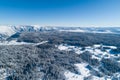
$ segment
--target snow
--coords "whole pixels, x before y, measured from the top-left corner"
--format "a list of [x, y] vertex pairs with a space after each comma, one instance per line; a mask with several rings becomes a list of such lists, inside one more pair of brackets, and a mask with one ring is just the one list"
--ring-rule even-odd
[[[65, 44], [60, 44], [62, 45], [58, 45], [58, 49], [61, 50], [69, 51], [73, 51], [77, 54], [81, 54], [86, 51], [90, 52], [92, 55], [91, 59], [92, 58], [97, 59], [100, 61], [103, 57], [105, 58], [107, 58], [116, 57], [108, 52], [112, 49], [116, 49], [118, 47], [114, 46], [109, 46], [100, 44], [96, 44], [92, 46], [87, 46], [86, 45], [85, 50], [80, 50], [83, 48], [81, 47], [72, 46]], [[109, 49], [105, 49], [105, 51], [102, 51], [102, 47], [103, 48], [106, 47], [111, 48]]]
[[[99, 77], [91, 75], [90, 70], [89, 70], [85, 67], [89, 64], [83, 63], [79, 63], [74, 65], [78, 68], [78, 71], [82, 74], [76, 74], [69, 71], [66, 71], [64, 74], [66, 78], [66, 80], [84, 80], [85, 77], [89, 77], [90, 75], [91, 79], [92, 80], [105, 80], [105, 78], [103, 77]], [[107, 80], [108, 80], [108, 79], [107, 78]]]
[[94, 33], [114, 33], [112, 31], [108, 30], [104, 31], [91, 31]]
[[[67, 70], [64, 74], [66, 78], [66, 80], [84, 80], [85, 76], [86, 77], [90, 78], [90, 80], [111, 80], [111, 78], [106, 76], [102, 77], [98, 77], [91, 74], [90, 70], [89, 70], [85, 67], [89, 64], [83, 63], [79, 63], [74, 65], [78, 68], [78, 71], [82, 74], [76, 74], [71, 72]], [[118, 74], [117, 76], [119, 76]]]
[[83, 80], [83, 77], [81, 75], [75, 74], [69, 71], [66, 71], [64, 74], [66, 78], [66, 80]]
[[92, 47], [96, 48], [103, 47], [107, 47], [113, 49], [117, 49], [117, 47], [115, 46], [111, 46], [99, 44], [96, 44]]
[[95, 43], [94, 48], [97, 48], [101, 46], [102, 45], [96, 44]]
[[69, 71], [66, 71], [64, 74], [67, 80], [84, 80], [84, 77], [86, 77], [90, 75], [90, 71], [86, 68], [85, 68], [87, 64], [83, 63], [79, 63], [81, 64], [75, 64], [75, 65], [78, 69], [78, 71], [82, 74], [76, 74]]
[[78, 70], [84, 78], [85, 77], [86, 77], [90, 75], [90, 71], [86, 68], [85, 67], [89, 64], [83, 63], [79, 63], [81, 64], [75, 64], [76, 67], [77, 65]]
[[3, 34], [10, 36], [16, 32], [11, 28], [13, 27], [7, 26], [0, 26], [0, 33]]
[[82, 29], [77, 29], [71, 30], [67, 29], [69, 30], [59, 30], [61, 31], [74, 32], [81, 32], [94, 33], [113, 33], [111, 34], [115, 33], [110, 30], [101, 31], [93, 29], [93, 31], [92, 31], [88, 29], [84, 29], [80, 28]]
[[[73, 51], [78, 54], [80, 54], [84, 52], [85, 51], [80, 50], [83, 48], [80, 47], [72, 46], [64, 44], [60, 44], [62, 45], [58, 45], [58, 49], [60, 50], [69, 51]], [[57, 47], [57, 46], [56, 45], [56, 47]]]
[[[92, 53], [92, 58], [97, 59], [100, 61], [103, 57], [106, 58], [104, 57], [109, 58], [110, 58], [111, 54], [106, 51], [102, 51], [99, 49], [96, 48], [92, 49], [86, 49], [86, 51], [90, 51], [88, 52]], [[106, 55], [107, 55], [107, 56], [106, 57]]]
[[[60, 44], [62, 45], [58, 45], [58, 49], [61, 50], [69, 51], [76, 50], [75, 46], [71, 46], [64, 44]], [[78, 49], [77, 48], [77, 50], [78, 50]]]
[[22, 42], [18, 42], [15, 40], [13, 40], [9, 42], [8, 41], [0, 42], [0, 45], [30, 45], [37, 46], [38, 45], [47, 43], [49, 41], [43, 41], [39, 43], [32, 43]]
[[117, 49], [117, 47], [115, 46], [102, 46], [104, 47], [108, 47], [112, 49]]
[[96, 59], [100, 61], [102, 59], [96, 56], [97, 55], [92, 55], [91, 59], [92, 57], [92, 59]]
[[59, 45], [58, 48], [60, 50], [68, 50], [68, 47], [63, 45]]
[[30, 25], [33, 26], [35, 30], [39, 30], [40, 29], [40, 25]]
[[[119, 58], [120, 57], [119, 53], [118, 56], [116, 56], [112, 54], [111, 54], [108, 52], [112, 49], [116, 49], [118, 47], [114, 46], [110, 46], [98, 44], [96, 44], [92, 46], [87, 46], [86, 45], [85, 50], [81, 50], [82, 48], [81, 47], [71, 46], [62, 44], [58, 46], [58, 49], [63, 50], [71, 50], [75, 52], [77, 54], [85, 54], [83, 52], [87, 51], [91, 53], [91, 57], [92, 59], [96, 59], [100, 61], [101, 61], [102, 58], [113, 58], [111, 59]], [[108, 76], [99, 77], [95, 76], [92, 74], [91, 75], [91, 71], [85, 67], [89, 64], [87, 63], [77, 63], [79, 64], [74, 64], [77, 68], [80, 73], [81, 74], [76, 74], [69, 71], [66, 71], [64, 74], [66, 78], [66, 80], [84, 80], [85, 77], [91, 78], [91, 80], [110, 80], [113, 78]], [[94, 67], [94, 70], [99, 71], [97, 66], [95, 69]], [[108, 47], [106, 48], [105, 49], [104, 51], [103, 48], [105, 47]], [[115, 75], [119, 77], [120, 75]], [[117, 62], [119, 62], [120, 63], [119, 59]]]
[[62, 31], [73, 32], [84, 32], [86, 31], [79, 29], [75, 29], [77, 30], [59, 30]]
[[6, 69], [2, 68], [0, 68], [0, 80], [5, 80], [5, 79], [7, 76]]
[[84, 51], [79, 50], [81, 49], [77, 49], [76, 48], [75, 53], [80, 54], [84, 52]]
[[[90, 28], [92, 29], [84, 28], [76, 27], [71, 29], [71, 27], [66, 28], [62, 27], [48, 26], [33, 25], [13, 25], [15, 26], [9, 25], [0, 25], [0, 34], [4, 34], [10, 36], [15, 33], [17, 32], [24, 31], [29, 31], [29, 29], [34, 29], [31, 31], [40, 31], [40, 29], [45, 30], [56, 30], [60, 31], [75, 32], [80, 32], [95, 33], [113, 33], [111, 34], [115, 33], [117, 33], [111, 30], [112, 29], [107, 29], [104, 31], [99, 31], [99, 27], [96, 31], [96, 28]], [[93, 29], [92, 31], [90, 30]]]
[[[99, 78], [101, 77], [92, 76], [92, 80], [105, 80], [105, 78], [103, 77]], [[107, 78], [107, 80], [108, 80], [108, 79]]]
[[30, 25], [33, 26], [36, 28], [40, 28], [40, 25]]
[[32, 43], [20, 42], [16, 42], [16, 40], [13, 40], [9, 42], [8, 41], [0, 42], [0, 45], [20, 45], [27, 44], [25, 45], [30, 44]]
[[42, 41], [42, 42], [34, 44], [34, 46], [37, 46], [38, 45], [47, 43], [49, 41]]

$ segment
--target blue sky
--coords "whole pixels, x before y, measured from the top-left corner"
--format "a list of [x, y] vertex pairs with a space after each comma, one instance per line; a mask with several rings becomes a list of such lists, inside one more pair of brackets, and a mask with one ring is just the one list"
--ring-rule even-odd
[[8, 24], [17, 25], [21, 24], [21, 25], [25, 24], [29, 25], [33, 24], [49, 26], [87, 26], [120, 26], [120, 0], [0, 0], [0, 24]]

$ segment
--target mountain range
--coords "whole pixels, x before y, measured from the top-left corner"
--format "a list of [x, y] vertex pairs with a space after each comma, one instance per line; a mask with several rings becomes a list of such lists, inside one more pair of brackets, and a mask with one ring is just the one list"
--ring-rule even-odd
[[66, 27], [62, 26], [64, 27], [60, 26], [62, 27], [58, 26], [60, 27], [52, 26], [46, 26], [32, 25], [20, 25], [16, 26], [10, 25], [4, 26], [0, 25], [0, 37], [1, 41], [3, 39], [5, 39], [11, 36], [16, 33], [29, 32], [38, 32], [53, 31], [59, 31], [74, 32], [80, 32], [95, 33], [108, 33], [119, 34], [120, 32], [120, 27]]

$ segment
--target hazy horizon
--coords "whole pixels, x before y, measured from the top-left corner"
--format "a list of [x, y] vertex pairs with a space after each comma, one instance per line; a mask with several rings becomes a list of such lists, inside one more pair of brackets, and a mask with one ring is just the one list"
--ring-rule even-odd
[[36, 24], [38, 25], [34, 24], [0, 24], [0, 26], [33, 26], [46, 27], [92, 27], [90, 28], [95, 27], [99, 27], [97, 28], [102, 27], [100, 28], [105, 27], [120, 27], [120, 26], [73, 26], [69, 25], [71, 26], [61, 25], [42, 25]]

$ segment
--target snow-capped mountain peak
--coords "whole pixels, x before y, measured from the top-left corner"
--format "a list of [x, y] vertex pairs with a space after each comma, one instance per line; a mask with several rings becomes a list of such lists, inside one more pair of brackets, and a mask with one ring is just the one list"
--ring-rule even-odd
[[0, 34], [2, 34], [10, 36], [15, 33], [15, 32], [11, 26], [0, 26]]

